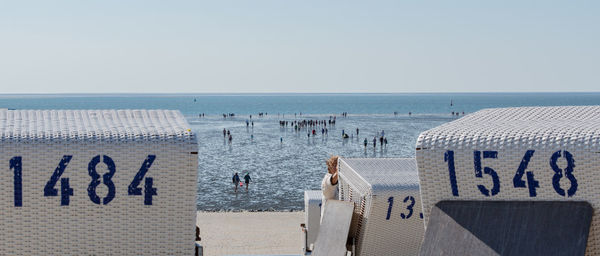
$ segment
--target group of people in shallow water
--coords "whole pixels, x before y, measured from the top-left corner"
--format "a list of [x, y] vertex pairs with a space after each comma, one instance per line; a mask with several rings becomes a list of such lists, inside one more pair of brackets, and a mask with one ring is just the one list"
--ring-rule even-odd
[[234, 185], [234, 190], [237, 194], [238, 186], [241, 187], [245, 184], [245, 188], [247, 192], [248, 190], [249, 184], [252, 179], [247, 171], [244, 177], [244, 182], [242, 183], [238, 174], [236, 171], [232, 178], [232, 181]]
[[279, 123], [280, 127], [285, 128], [283, 127], [293, 126], [295, 132], [303, 131], [304, 130], [308, 130], [307, 137], [316, 136], [320, 129], [322, 135], [328, 135], [328, 130], [327, 126], [334, 126], [336, 121], [336, 116], [330, 116], [329, 120], [315, 120], [309, 119], [289, 121], [284, 120], [280, 120]]
[[228, 139], [229, 143], [232, 143], [232, 136], [230, 131], [225, 129], [224, 127], [223, 132], [223, 137]]
[[[388, 142], [386, 137], [380, 136], [379, 138], [380, 146], [383, 147], [387, 147], [387, 144]], [[373, 147], [375, 148], [377, 144], [377, 136], [375, 136], [372, 141], [373, 143]], [[365, 149], [367, 148], [368, 142], [367, 138], [365, 138], [363, 142]]]

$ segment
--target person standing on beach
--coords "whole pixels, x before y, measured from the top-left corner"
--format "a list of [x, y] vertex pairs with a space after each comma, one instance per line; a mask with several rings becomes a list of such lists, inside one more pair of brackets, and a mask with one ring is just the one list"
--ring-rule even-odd
[[323, 212], [327, 200], [332, 199], [338, 199], [338, 191], [337, 187], [338, 183], [338, 156], [331, 156], [326, 162], [327, 167], [328, 171], [324, 177], [321, 184], [322, 194], [321, 218], [322, 222]]
[[238, 184], [240, 181], [240, 180], [239, 176], [237, 172], [236, 171], [232, 178], [232, 182], [233, 182], [235, 188], [234, 189], [236, 190], [234, 190], [237, 194]]
[[364, 140], [364, 145], [365, 149], [366, 149], [368, 142], [366, 137]]
[[248, 171], [244, 177], [245, 185], [246, 187], [246, 191], [248, 191], [248, 187], [251, 180], [252, 180], [249, 174], [249, 173]]
[[226, 130], [224, 127], [223, 132], [223, 136], [226, 137]]
[[375, 149], [377, 141], [376, 135], [373, 139], [373, 146]]
[[356, 134], [358, 138], [359, 132], [359, 128], [356, 128]]

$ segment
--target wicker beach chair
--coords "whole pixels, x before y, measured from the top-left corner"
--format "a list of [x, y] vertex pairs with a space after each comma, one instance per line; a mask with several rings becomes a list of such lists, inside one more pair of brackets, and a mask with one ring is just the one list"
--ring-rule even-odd
[[354, 255], [417, 255], [423, 237], [424, 227], [421, 212], [421, 202], [419, 194], [419, 188], [416, 163], [415, 159], [364, 159], [340, 158], [338, 162], [339, 178], [339, 192], [340, 200], [353, 202], [355, 206], [350, 234], [354, 241]]
[[[418, 165], [425, 222], [429, 222], [430, 214], [435, 204], [444, 200], [515, 201], [588, 201], [596, 212], [600, 204], [600, 131], [600, 106], [564, 106], [562, 107], [530, 107], [485, 109], [424, 132], [419, 136], [416, 146], [416, 156]], [[587, 255], [600, 255], [600, 218], [593, 218], [586, 251]], [[560, 231], [555, 234], [556, 239], [574, 235]], [[557, 223], [565, 220], [556, 218]], [[551, 213], [546, 211], [539, 214]]]
[[189, 255], [194, 253], [194, 233], [196, 210], [197, 140], [180, 112], [167, 110], [1, 110], [0, 115], [0, 163], [5, 171], [0, 181], [0, 255]]

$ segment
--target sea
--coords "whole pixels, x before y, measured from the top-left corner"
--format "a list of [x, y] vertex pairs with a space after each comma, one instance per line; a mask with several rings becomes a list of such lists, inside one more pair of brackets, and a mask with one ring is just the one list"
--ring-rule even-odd
[[[381, 158], [415, 157], [415, 142], [421, 132], [485, 108], [531, 106], [600, 105], [600, 93], [409, 93], [405, 94], [23, 94], [0, 95], [0, 108], [17, 109], [173, 109], [181, 111], [198, 137], [199, 148], [197, 177], [189, 177], [197, 180], [197, 209], [203, 211], [295, 211], [304, 209], [303, 191], [320, 189], [320, 182], [327, 169], [324, 161], [331, 156]], [[327, 121], [335, 119], [335, 125], [327, 124], [327, 134], [322, 133], [323, 126], [315, 127], [316, 135], [307, 135], [314, 128], [297, 130], [291, 125], [281, 127], [280, 121], [323, 120]], [[248, 172], [252, 180], [248, 190], [241, 188], [235, 192], [231, 177], [236, 171], [242, 175]], [[388, 144], [383, 146], [379, 142], [373, 147], [373, 137], [380, 136], [383, 132]], [[223, 129], [229, 130], [232, 136], [231, 144], [223, 135]], [[349, 139], [342, 139], [343, 133], [349, 134]], [[368, 140], [368, 146], [364, 147], [364, 138]]]

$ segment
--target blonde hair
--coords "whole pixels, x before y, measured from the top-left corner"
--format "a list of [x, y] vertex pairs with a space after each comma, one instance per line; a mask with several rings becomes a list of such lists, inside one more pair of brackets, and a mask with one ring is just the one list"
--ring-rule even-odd
[[337, 168], [338, 160], [339, 156], [331, 156], [326, 162], [328, 170], [329, 173], [333, 173], [335, 172]]

